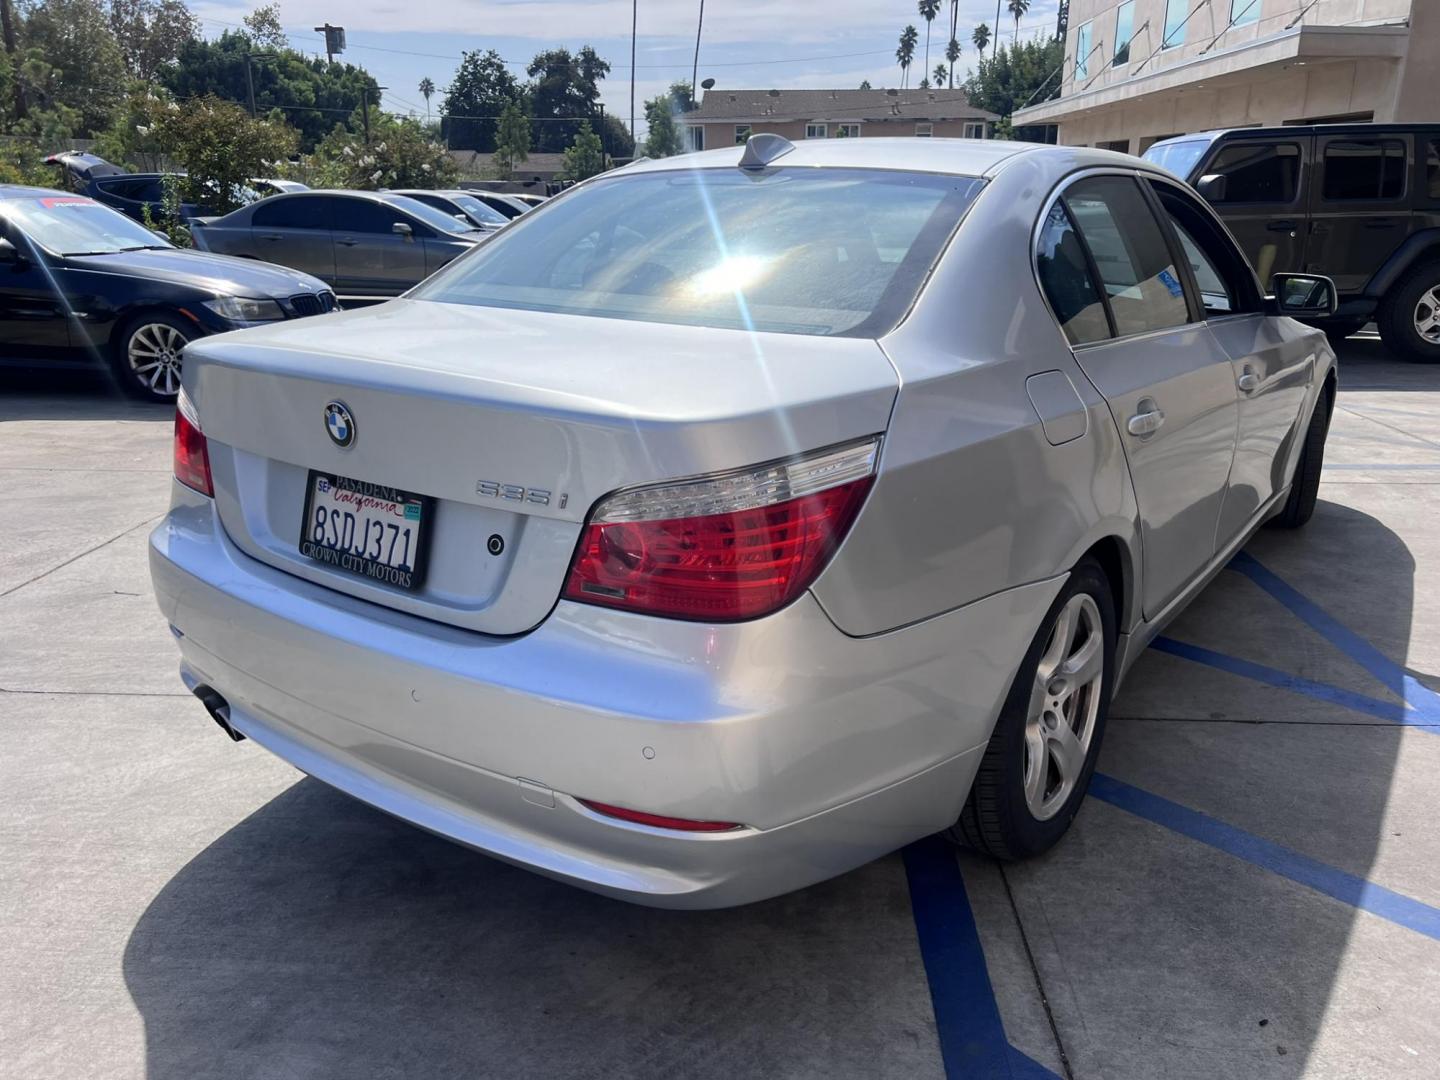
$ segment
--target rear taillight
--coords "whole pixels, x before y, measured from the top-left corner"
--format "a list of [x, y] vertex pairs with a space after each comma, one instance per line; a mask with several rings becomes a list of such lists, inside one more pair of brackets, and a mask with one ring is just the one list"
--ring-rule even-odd
[[569, 599], [656, 615], [702, 621], [737, 621], [765, 615], [789, 603], [812, 583], [848, 531], [873, 479], [879, 446], [878, 438], [798, 459], [726, 474], [620, 492], [601, 501], [593, 511], [570, 569], [564, 594]]
[[600, 814], [626, 821], [658, 828], [689, 832], [725, 832], [744, 828], [738, 823], [708, 820], [687, 819], [653, 814], [585, 799], [578, 799], [581, 804]]
[[178, 396], [174, 427], [173, 458], [173, 470], [175, 478], [187, 486], [207, 496], [213, 497], [213, 488], [206, 440], [200, 429], [197, 414], [187, 395], [182, 390]]

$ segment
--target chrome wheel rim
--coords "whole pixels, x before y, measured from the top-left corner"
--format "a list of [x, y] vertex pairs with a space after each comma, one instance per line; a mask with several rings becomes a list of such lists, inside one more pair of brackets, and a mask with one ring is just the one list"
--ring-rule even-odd
[[1423, 292], [1416, 305], [1413, 316], [1414, 329], [1419, 337], [1432, 344], [1440, 344], [1440, 282]]
[[1049, 820], [1063, 808], [1081, 777], [1093, 737], [1101, 699], [1105, 659], [1103, 624], [1098, 606], [1090, 595], [1081, 593], [1070, 598], [1058, 614], [1038, 664], [1025, 726], [1023, 785], [1027, 806], [1036, 820]]
[[127, 359], [133, 375], [139, 382], [153, 393], [166, 396], [175, 396], [180, 390], [182, 351], [188, 340], [184, 334], [168, 324], [159, 322], [139, 326], [132, 334], [127, 345]]

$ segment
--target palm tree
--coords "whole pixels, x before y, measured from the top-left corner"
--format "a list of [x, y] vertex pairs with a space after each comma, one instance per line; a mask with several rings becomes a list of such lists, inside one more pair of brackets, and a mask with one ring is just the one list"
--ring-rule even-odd
[[426, 103], [426, 121], [428, 126], [430, 120], [430, 100], [436, 89], [435, 85], [431, 79], [427, 76], [421, 80], [418, 88]]
[[918, 41], [918, 32], [912, 24], [906, 26], [902, 32], [896, 52], [896, 58], [902, 70], [902, 88], [906, 85], [908, 78], [908, 69], [913, 61]]
[[924, 64], [927, 70], [929, 66], [929, 50], [931, 27], [934, 18], [938, 15], [941, 5], [941, 0], [918, 0], [917, 6], [919, 15], [926, 21], [925, 57]]
[[1014, 20], [1014, 35], [1013, 42], [1018, 45], [1018, 32], [1020, 19], [1027, 13], [1030, 6], [1030, 0], [1008, 0], [1007, 7]]
[[935, 67], [932, 73], [933, 86], [937, 88], [943, 86], [947, 77], [947, 70], [946, 65], [942, 63], [938, 63]]
[[986, 23], [982, 23], [975, 27], [972, 33], [972, 43], [981, 55], [990, 43], [991, 35], [990, 27]]
[[961, 47], [957, 39], [952, 36], [947, 45], [945, 55], [949, 65], [948, 76], [950, 89], [954, 89], [954, 67], [961, 54]]

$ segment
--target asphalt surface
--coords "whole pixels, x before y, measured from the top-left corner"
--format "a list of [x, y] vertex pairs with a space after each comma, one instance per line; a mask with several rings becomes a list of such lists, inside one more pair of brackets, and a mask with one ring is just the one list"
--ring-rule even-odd
[[1364, 335], [1343, 347], [1341, 388], [1317, 515], [1301, 533], [1262, 532], [1140, 662], [1114, 705], [1095, 789], [1066, 841], [1043, 859], [1006, 867], [927, 842], [792, 896], [727, 912], [695, 913], [646, 910], [589, 895], [455, 847], [350, 801], [251, 745], [229, 743], [177, 681], [175, 648], [150, 596], [144, 541], [168, 501], [170, 411], [117, 402], [101, 378], [4, 376], [0, 388], [0, 482], [6, 495], [0, 588], [0, 1078], [31, 1078], [733, 1077], [1432, 1078], [1440, 1074], [1440, 844], [1435, 795], [1440, 742], [1440, 369], [1403, 365]]

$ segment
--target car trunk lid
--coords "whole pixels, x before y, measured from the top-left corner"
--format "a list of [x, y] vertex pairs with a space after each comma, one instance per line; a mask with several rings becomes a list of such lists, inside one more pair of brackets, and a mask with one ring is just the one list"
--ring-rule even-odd
[[[731, 469], [805, 452], [884, 431], [897, 388], [896, 375], [874, 340], [772, 334], [403, 300], [319, 320], [255, 329], [198, 341], [187, 347], [185, 381], [208, 440], [219, 514], [226, 532], [246, 554], [318, 584], [403, 611], [494, 635], [522, 633], [541, 622], [557, 600], [587, 512], [598, 499], [616, 489]], [[310, 471], [427, 496], [428, 568], [423, 582], [411, 591], [324, 564], [299, 553]], [[327, 405], [341, 403], [354, 426], [348, 447], [337, 445], [327, 424]]]

